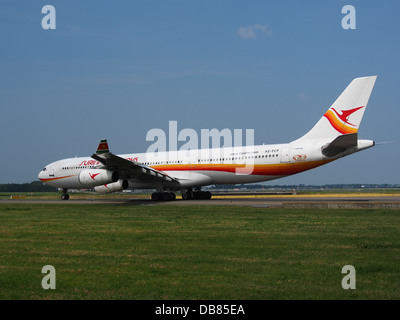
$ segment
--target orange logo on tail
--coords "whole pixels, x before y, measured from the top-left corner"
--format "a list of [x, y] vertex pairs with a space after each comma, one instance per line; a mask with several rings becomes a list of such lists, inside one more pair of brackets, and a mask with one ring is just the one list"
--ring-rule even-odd
[[340, 115], [333, 107], [332, 109], [337, 115], [341, 120], [347, 124], [349, 124], [354, 126], [356, 126], [348, 122], [348, 117], [355, 112], [360, 109], [364, 107], [363, 106], [352, 109], [348, 110], [341, 110], [339, 111], [343, 114]]
[[355, 112], [362, 108], [364, 108], [364, 106], [363, 106], [348, 110], [340, 110], [341, 114], [338, 112], [333, 108], [329, 109], [324, 115], [329, 121], [330, 123], [334, 128], [336, 130], [342, 134], [356, 133], [358, 129], [357, 126], [349, 122], [348, 121], [349, 116]]

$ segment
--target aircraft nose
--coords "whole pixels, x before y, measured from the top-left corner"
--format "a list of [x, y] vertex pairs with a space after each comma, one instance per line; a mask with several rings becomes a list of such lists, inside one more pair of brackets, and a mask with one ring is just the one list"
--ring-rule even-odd
[[45, 174], [46, 168], [43, 169], [43, 170], [39, 172], [38, 177], [39, 180], [42, 181], [43, 181], [44, 177], [45, 179]]

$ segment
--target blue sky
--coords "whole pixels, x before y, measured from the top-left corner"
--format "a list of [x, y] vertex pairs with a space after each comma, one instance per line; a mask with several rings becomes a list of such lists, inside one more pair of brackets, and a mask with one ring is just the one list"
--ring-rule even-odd
[[[192, 128], [200, 133], [201, 129], [254, 129], [256, 144], [289, 142], [306, 133], [320, 118], [353, 78], [377, 74], [378, 78], [359, 131], [359, 138], [396, 142], [378, 146], [308, 172], [272, 182], [283, 184], [380, 183], [400, 183], [400, 176], [397, 164], [400, 154], [397, 123], [400, 115], [398, 88], [400, 45], [398, 39], [400, 1], [206, 1], [54, 1], [20, 1], [2, 0], [0, 4], [0, 34], [1, 38], [0, 63], [0, 132], [3, 143], [1, 150], [0, 183], [36, 181], [38, 172], [51, 161], [74, 156], [88, 156], [95, 150], [100, 139], [107, 137], [112, 153], [145, 152], [152, 142], [146, 141], [146, 133], [155, 127], [168, 131], [168, 121], [177, 120], [179, 129]], [[45, 30], [41, 28], [42, 6], [52, 4], [56, 10], [56, 30]], [[343, 30], [341, 8], [348, 3], [356, 8], [356, 30]]]

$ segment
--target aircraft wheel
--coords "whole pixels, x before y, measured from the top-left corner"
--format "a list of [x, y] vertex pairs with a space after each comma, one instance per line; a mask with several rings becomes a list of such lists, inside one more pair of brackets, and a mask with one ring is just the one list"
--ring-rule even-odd
[[196, 192], [193, 192], [192, 188], [188, 188], [186, 191], [186, 193], [182, 194], [182, 198], [185, 200], [193, 200]]
[[162, 193], [162, 197], [161, 195], [163, 201], [167, 201], [170, 200], [169, 195], [167, 192]]
[[156, 192], [154, 193], [152, 193], [151, 198], [153, 201], [158, 201], [162, 200], [162, 197], [160, 193]]
[[169, 192], [168, 195], [168, 200], [171, 201], [175, 200], [176, 198], [176, 196], [174, 192]]
[[67, 194], [62, 194], [61, 196], [61, 200], [69, 200], [69, 195]]

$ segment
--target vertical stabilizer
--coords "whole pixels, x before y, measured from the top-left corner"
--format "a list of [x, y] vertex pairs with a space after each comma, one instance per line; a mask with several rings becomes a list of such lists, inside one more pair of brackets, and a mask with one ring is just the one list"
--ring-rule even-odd
[[109, 149], [107, 140], [106, 139], [102, 139], [104, 140], [101, 140], [99, 145], [96, 151], [96, 154], [100, 154], [109, 153]]
[[342, 93], [323, 116], [310, 131], [298, 140], [332, 139], [334, 139], [341, 135], [358, 133], [357, 132], [363, 116], [377, 76], [355, 78]]

